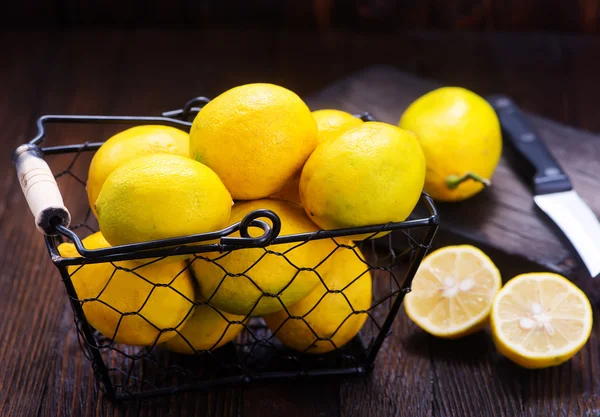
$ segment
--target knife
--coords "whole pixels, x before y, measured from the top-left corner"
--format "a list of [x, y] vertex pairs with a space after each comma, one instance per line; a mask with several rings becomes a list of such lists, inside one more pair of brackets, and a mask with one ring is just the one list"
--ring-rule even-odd
[[600, 222], [593, 212], [574, 190], [566, 174], [556, 161], [535, 130], [512, 100], [506, 96], [495, 95], [488, 98], [488, 102], [492, 105], [499, 118], [504, 140], [510, 144], [516, 156], [520, 159], [519, 166], [525, 179], [531, 182], [535, 203], [559, 228], [569, 240], [579, 255], [592, 277], [600, 275]]

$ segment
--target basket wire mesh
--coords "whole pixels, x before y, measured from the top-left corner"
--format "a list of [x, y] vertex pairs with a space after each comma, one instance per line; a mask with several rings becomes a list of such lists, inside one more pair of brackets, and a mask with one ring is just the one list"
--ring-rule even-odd
[[[116, 400], [142, 399], [184, 391], [211, 388], [231, 384], [315, 376], [363, 374], [371, 370], [422, 259], [430, 247], [438, 226], [438, 216], [431, 199], [424, 193], [412, 216], [405, 222], [280, 236], [281, 222], [276, 212], [267, 209], [255, 210], [242, 220], [222, 230], [204, 234], [98, 249], [86, 249], [81, 240], [98, 230], [96, 219], [87, 205], [85, 176], [91, 155], [103, 142], [86, 142], [81, 144], [46, 147], [41, 148], [57, 179], [73, 218], [70, 228], [57, 225], [55, 236], [45, 236], [46, 245], [53, 262], [60, 272], [72, 308], [81, 350], [92, 366], [100, 388], [110, 398]], [[160, 117], [100, 116], [70, 116], [48, 115], [38, 119], [38, 135], [29, 143], [36, 147], [45, 139], [47, 124], [163, 124], [189, 131], [191, 119], [209, 99], [199, 97], [189, 101], [182, 109], [163, 113]], [[245, 280], [259, 292], [251, 311], [244, 315], [230, 315], [218, 309], [213, 302], [225, 280]], [[321, 273], [323, 264], [341, 252], [355, 256], [365, 266], [340, 288], [330, 287]], [[293, 270], [287, 282], [276, 292], [263, 291], [253, 275], [257, 265], [272, 257], [285, 261]], [[317, 287], [320, 292], [316, 304], [298, 315], [282, 299], [285, 290], [295, 282], [307, 278], [307, 274], [318, 282]], [[211, 315], [220, 326], [208, 345], [198, 349], [182, 332], [187, 320], [198, 310]], [[112, 290], [111, 284], [125, 279], [147, 289], [136, 307], [123, 310], [107, 302], [103, 295]], [[202, 297], [182, 291], [181, 280], [190, 279], [194, 286], [203, 277], [194, 276], [194, 264], [204, 263], [220, 270], [222, 275], [216, 289]], [[143, 309], [165, 292], [186, 310], [179, 320], [162, 327]], [[327, 332], [313, 328], [311, 314], [320, 314], [319, 305], [329, 302], [336, 299], [347, 313], [332, 324]], [[290, 320], [298, 323], [311, 337], [302, 349], [294, 350], [278, 341], [278, 335]], [[284, 318], [275, 326], [268, 326], [263, 318], [252, 316], [253, 308], [266, 299], [280, 301]], [[119, 329], [133, 321], [154, 336], [141, 347], [119, 342]], [[309, 266], [293, 264], [294, 253], [317, 241], [328, 241], [330, 249]], [[116, 318], [118, 324], [113, 334], [103, 334], [92, 326], [85, 315], [92, 307]], [[91, 274], [103, 273], [108, 277], [92, 296], [79, 296], [75, 288], [87, 269]], [[349, 294], [354, 285], [372, 278], [372, 300], [368, 308], [355, 308]], [[183, 254], [189, 259], [158, 280], [150, 275], [148, 266]], [[257, 252], [256, 259], [242, 271], [229, 271], [224, 265], [226, 259], [243, 250]], [[358, 319], [365, 322], [357, 336], [341, 346], [336, 345], [336, 334]], [[162, 339], [181, 337], [190, 354], [178, 353], [167, 349]], [[79, 256], [67, 258], [60, 255], [57, 247], [64, 241], [72, 242]], [[364, 120], [375, 120], [368, 114], [356, 115]], [[362, 234], [363, 240], [352, 241], [348, 238]], [[377, 237], [382, 232], [392, 232], [382, 237]], [[313, 350], [329, 352], [315, 354]]]

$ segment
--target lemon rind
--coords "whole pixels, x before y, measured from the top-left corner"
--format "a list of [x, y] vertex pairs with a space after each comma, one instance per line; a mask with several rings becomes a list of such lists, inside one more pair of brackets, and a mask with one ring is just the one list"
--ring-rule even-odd
[[494, 287], [490, 292], [489, 302], [489, 307], [459, 326], [455, 326], [451, 328], [443, 328], [432, 323], [427, 318], [412, 314], [411, 298], [407, 297], [404, 302], [405, 306], [405, 310], [409, 318], [425, 331], [435, 336], [448, 338], [459, 337], [469, 334], [480, 327], [483, 322], [484, 324], [490, 315], [495, 297], [500, 290], [502, 286], [501, 274], [492, 260], [481, 250], [473, 246], [467, 244], [447, 246], [435, 251], [426, 256], [422, 263], [421, 268], [426, 267], [438, 257], [443, 255], [447, 252], [462, 253], [469, 253], [481, 258], [485, 261], [487, 269], [491, 272], [495, 279], [495, 283]]
[[[591, 305], [589, 300], [583, 291], [570, 281], [564, 277], [558, 274], [547, 272], [542, 273], [530, 273], [518, 275], [512, 279], [502, 288], [493, 301], [490, 319], [491, 327], [494, 334], [494, 339], [506, 349], [524, 359], [539, 360], [549, 360], [560, 357], [570, 357], [577, 353], [585, 344], [590, 337], [593, 326], [593, 314]], [[542, 275], [548, 277], [566, 285], [568, 291], [575, 294], [587, 305], [586, 314], [583, 321], [587, 327], [582, 334], [586, 335], [576, 342], [571, 343], [562, 349], [558, 349], [542, 353], [531, 352], [523, 348], [522, 345], [511, 342], [506, 338], [500, 337], [501, 334], [499, 324], [503, 322], [498, 316], [497, 306], [504, 295], [522, 279], [529, 278], [540, 279]]]

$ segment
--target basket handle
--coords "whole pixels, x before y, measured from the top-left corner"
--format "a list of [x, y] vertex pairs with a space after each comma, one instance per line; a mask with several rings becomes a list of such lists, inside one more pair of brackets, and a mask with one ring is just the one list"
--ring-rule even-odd
[[31, 144], [26, 144], [18, 147], [13, 154], [13, 160], [21, 187], [30, 209], [35, 219], [36, 228], [46, 235], [57, 235], [56, 226], [61, 225], [65, 227], [69, 226], [71, 219], [70, 213], [65, 206], [56, 181], [38, 146]]

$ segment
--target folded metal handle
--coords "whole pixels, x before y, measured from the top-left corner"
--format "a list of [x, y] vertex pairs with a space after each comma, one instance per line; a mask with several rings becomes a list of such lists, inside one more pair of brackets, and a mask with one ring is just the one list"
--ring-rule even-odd
[[13, 160], [21, 187], [30, 209], [35, 219], [36, 227], [46, 235], [57, 235], [56, 225], [68, 227], [71, 220], [71, 216], [64, 203], [56, 181], [38, 146], [31, 144], [26, 144], [18, 147], [13, 154]]

